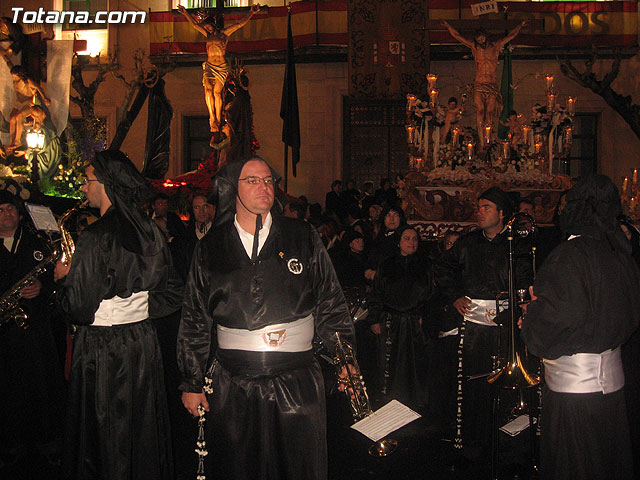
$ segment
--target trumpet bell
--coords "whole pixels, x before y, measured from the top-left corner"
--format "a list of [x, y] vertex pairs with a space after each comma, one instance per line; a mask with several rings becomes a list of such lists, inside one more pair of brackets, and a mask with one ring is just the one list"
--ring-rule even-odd
[[529, 373], [523, 365], [519, 352], [515, 352], [515, 356], [514, 361], [509, 362], [497, 372], [491, 375], [487, 379], [489, 383], [494, 384], [502, 388], [509, 389], [515, 389], [532, 387], [538, 385], [540, 382], [540, 377]]
[[375, 443], [369, 448], [368, 452], [370, 456], [377, 457], [385, 457], [391, 454], [396, 450], [398, 443], [396, 440], [390, 439], [384, 439]]

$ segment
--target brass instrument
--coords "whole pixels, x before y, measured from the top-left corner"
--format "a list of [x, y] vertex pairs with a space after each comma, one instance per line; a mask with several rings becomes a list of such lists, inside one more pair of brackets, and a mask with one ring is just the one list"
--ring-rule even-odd
[[58, 259], [62, 260], [65, 265], [69, 265], [75, 250], [75, 245], [71, 236], [65, 227], [64, 224], [72, 213], [88, 204], [88, 200], [81, 202], [58, 218], [57, 224], [61, 234], [60, 245], [50, 244], [50, 255], [40, 262], [29, 272], [19, 280], [13, 284], [11, 288], [4, 292], [0, 298], [0, 325], [6, 324], [13, 320], [20, 328], [28, 329], [28, 316], [20, 306], [21, 293], [23, 289], [34, 284], [38, 277], [42, 275], [51, 265], [56, 263]]
[[[345, 393], [349, 399], [353, 417], [355, 421], [359, 421], [373, 413], [364, 381], [355, 355], [352, 346], [347, 342], [342, 340], [339, 333], [335, 333], [337, 340], [336, 347], [336, 353], [333, 361], [337, 372], [339, 385], [343, 385]], [[387, 456], [394, 452], [397, 446], [397, 441], [392, 439], [382, 439], [372, 445], [369, 449], [369, 454], [378, 457], [382, 457]]]
[[71, 235], [63, 225], [72, 214], [88, 205], [88, 199], [85, 199], [59, 217], [57, 223], [61, 235], [60, 248], [61, 253], [60, 256], [60, 260], [66, 267], [70, 264], [75, 251], [75, 244]]
[[[509, 347], [505, 365], [496, 372], [488, 376], [488, 382], [504, 388], [515, 389], [532, 387], [540, 384], [540, 377], [529, 373], [524, 366], [522, 359], [524, 355], [520, 353], [516, 347], [516, 313], [517, 297], [515, 284], [513, 243], [514, 237], [514, 232], [519, 236], [523, 237], [534, 231], [536, 227], [535, 222], [531, 216], [525, 213], [516, 213], [507, 224], [509, 248], [508, 296], [510, 313], [509, 332]], [[517, 219], [526, 219], [525, 223], [516, 223]], [[525, 227], [530, 224], [530, 228]]]

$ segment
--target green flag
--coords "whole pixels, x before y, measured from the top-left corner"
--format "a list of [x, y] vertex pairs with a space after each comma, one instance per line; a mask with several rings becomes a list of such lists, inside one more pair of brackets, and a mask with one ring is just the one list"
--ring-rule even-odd
[[[501, 92], [503, 108], [500, 117], [500, 121], [506, 123], [507, 121], [509, 112], [513, 109], [512, 63], [511, 58], [511, 52], [508, 45], [506, 46], [504, 56], [501, 85]], [[503, 126], [500, 122], [498, 129], [498, 136], [502, 139], [506, 138], [508, 131], [508, 127]]]

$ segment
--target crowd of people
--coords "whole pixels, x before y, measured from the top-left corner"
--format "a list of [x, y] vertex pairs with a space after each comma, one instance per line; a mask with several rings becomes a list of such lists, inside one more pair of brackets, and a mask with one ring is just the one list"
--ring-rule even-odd
[[[511, 308], [516, 309], [525, 343], [544, 365], [541, 454], [543, 478], [631, 478], [640, 431], [637, 410], [640, 381], [634, 363], [639, 359], [640, 285], [640, 234], [630, 218], [622, 217], [617, 189], [606, 176], [590, 176], [562, 195], [552, 227], [534, 228], [534, 205], [494, 186], [478, 196], [477, 229], [467, 232], [448, 230], [438, 240], [422, 240], [419, 228], [407, 221], [393, 183], [384, 178], [379, 185], [334, 181], [324, 206], [277, 193], [279, 175], [259, 156], [225, 165], [214, 177], [212, 191], [193, 196], [187, 224], [170, 210], [170, 198], [160, 193], [150, 199], [147, 184], [127, 157], [118, 152], [102, 152], [87, 166], [83, 190], [98, 218], [79, 217], [76, 253], [68, 266], [58, 261], [54, 273], [42, 275], [21, 291], [20, 305], [30, 314], [28, 330], [9, 320], [0, 327], [0, 383], [15, 394], [2, 396], [2, 436], [0, 468], [10, 464], [33, 444], [52, 463], [61, 458], [69, 478], [165, 479], [210, 475], [232, 479], [327, 479], [325, 380], [317, 352], [334, 353], [337, 334], [354, 345], [374, 408], [395, 398], [430, 419], [430, 426], [461, 450], [489, 453], [493, 388], [485, 379], [502, 367]], [[1, 279], [3, 292], [51, 253], [27, 225], [20, 198], [3, 190], [0, 194]], [[74, 327], [73, 350], [67, 384], [55, 345], [54, 324], [62, 319]], [[531, 292], [521, 306], [495, 303], [508, 289], [511, 275], [517, 290]], [[198, 446], [201, 463], [193, 452], [198, 429], [196, 418], [205, 418], [209, 425]], [[55, 311], [47, 303], [54, 289]], [[510, 272], [509, 250], [516, 259]], [[146, 198], [150, 211], [138, 207]]]

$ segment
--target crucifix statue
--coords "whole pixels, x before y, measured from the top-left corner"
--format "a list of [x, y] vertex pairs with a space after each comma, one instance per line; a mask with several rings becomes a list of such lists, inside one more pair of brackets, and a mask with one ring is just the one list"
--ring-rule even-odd
[[517, 36], [522, 28], [527, 24], [523, 20], [503, 37], [493, 41], [488, 40], [486, 31], [483, 27], [476, 30], [472, 39], [464, 37], [446, 21], [442, 21], [442, 25], [447, 28], [452, 37], [471, 49], [474, 58], [476, 69], [472, 93], [476, 112], [476, 121], [478, 133], [481, 141], [485, 145], [484, 132], [484, 127], [489, 125], [493, 126], [497, 108], [501, 107], [501, 99], [496, 72], [499, 54], [503, 47]]
[[202, 64], [203, 70], [203, 83], [206, 103], [209, 115], [210, 131], [215, 134], [220, 131], [223, 105], [222, 93], [229, 71], [229, 67], [225, 58], [229, 36], [246, 25], [254, 14], [260, 11], [260, 6], [255, 4], [248, 15], [239, 22], [225, 28], [222, 14], [210, 16], [199, 22], [182, 5], [178, 5], [177, 9], [187, 20], [195, 30], [205, 36], [206, 40], [207, 60]]

